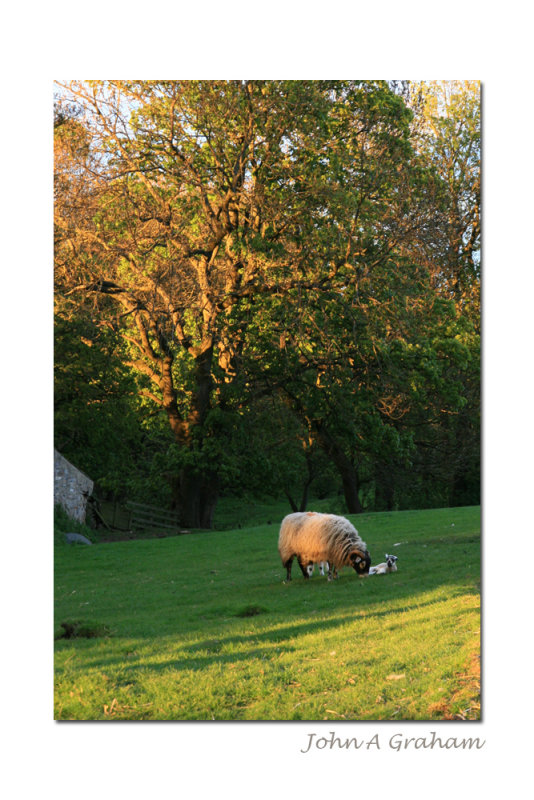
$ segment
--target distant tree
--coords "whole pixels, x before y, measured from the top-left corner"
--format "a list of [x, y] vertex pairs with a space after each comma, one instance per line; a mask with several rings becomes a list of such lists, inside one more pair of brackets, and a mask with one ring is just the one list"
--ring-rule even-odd
[[430, 230], [430, 238], [420, 241], [419, 256], [423, 255], [431, 271], [435, 287], [444, 295], [453, 298], [460, 312], [470, 314], [473, 321], [480, 322], [480, 249], [481, 239], [480, 210], [481, 184], [480, 170], [481, 154], [481, 119], [480, 84], [476, 81], [429, 81], [412, 83], [410, 87], [410, 103], [414, 111], [414, 142], [419, 152], [439, 177], [441, 186], [440, 207], [434, 205], [434, 225]]
[[[414, 143], [418, 151], [439, 177], [441, 190], [440, 204], [428, 204], [434, 220], [429, 237], [420, 244], [419, 255], [428, 266], [437, 296], [453, 299], [456, 310], [456, 321], [440, 339], [446, 351], [462, 346], [466, 355], [462, 363], [451, 363], [449, 371], [450, 384], [461, 386], [462, 404], [440, 429], [442, 435], [433, 461], [440, 460], [440, 468], [428, 468], [427, 459], [422, 458], [422, 471], [428, 476], [441, 474], [447, 489], [444, 501], [454, 504], [479, 502], [480, 490], [480, 356], [481, 226], [480, 222], [481, 164], [481, 118], [480, 85], [478, 81], [429, 81], [410, 85], [411, 105], [414, 111]], [[444, 474], [445, 463], [448, 469], [447, 478]], [[427, 457], [433, 449], [426, 447]]]

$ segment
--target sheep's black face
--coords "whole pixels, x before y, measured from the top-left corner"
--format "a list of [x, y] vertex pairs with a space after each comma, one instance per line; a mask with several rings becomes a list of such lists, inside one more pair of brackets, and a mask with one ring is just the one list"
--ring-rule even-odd
[[371, 558], [369, 552], [365, 551], [364, 553], [358, 552], [353, 553], [351, 556], [352, 565], [356, 572], [361, 575], [368, 573], [371, 565]]

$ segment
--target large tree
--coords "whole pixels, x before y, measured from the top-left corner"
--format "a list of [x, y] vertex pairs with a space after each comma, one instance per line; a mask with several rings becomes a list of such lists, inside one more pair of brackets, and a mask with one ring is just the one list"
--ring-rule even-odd
[[[61, 87], [61, 102], [74, 104], [79, 111], [57, 146], [56, 250], [58, 294], [81, 303], [91, 298], [94, 315], [104, 318], [125, 341], [128, 363], [138, 376], [138, 392], [164, 411], [176, 443], [175, 499], [183, 525], [210, 527], [220, 484], [220, 467], [225, 458], [225, 418], [263, 392], [280, 388], [291, 374], [309, 374], [309, 361], [319, 360], [318, 371], [332, 376], [323, 362], [336, 363], [335, 346], [321, 347], [321, 357], [311, 352], [316, 326], [329, 325], [334, 335], [340, 302], [356, 304], [363, 291], [367, 310], [359, 308], [356, 322], [364, 327], [375, 290], [386, 303], [387, 281], [399, 266], [391, 257], [415, 237], [420, 223], [417, 203], [410, 204], [419, 180], [412, 171], [408, 129], [411, 116], [404, 103], [384, 82], [330, 81], [74, 81]], [[303, 393], [293, 392], [293, 402], [327, 453], [349, 477], [342, 435], [303, 403]]]

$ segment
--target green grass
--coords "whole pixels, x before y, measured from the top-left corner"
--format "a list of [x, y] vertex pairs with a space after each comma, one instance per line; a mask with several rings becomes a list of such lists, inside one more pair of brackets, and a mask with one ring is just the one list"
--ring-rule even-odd
[[[80, 546], [57, 545], [55, 551], [56, 594], [55, 599], [55, 719], [222, 720], [419, 720], [480, 718], [478, 661], [479, 651], [480, 509], [476, 507], [369, 514], [352, 518], [377, 564], [387, 551], [399, 555], [397, 574], [360, 578], [347, 568], [331, 583], [317, 574], [306, 583], [294, 564], [292, 583], [285, 585], [277, 551], [278, 522], [235, 530], [166, 538]], [[89, 634], [64, 638], [64, 623]]]

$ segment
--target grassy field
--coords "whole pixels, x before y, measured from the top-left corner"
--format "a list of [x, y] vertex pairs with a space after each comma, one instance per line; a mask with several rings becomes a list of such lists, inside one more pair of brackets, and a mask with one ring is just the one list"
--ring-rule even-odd
[[351, 518], [368, 546], [374, 563], [382, 561], [386, 551], [398, 555], [398, 573], [360, 578], [349, 568], [342, 571], [338, 580], [330, 583], [317, 573], [306, 583], [294, 563], [292, 583], [286, 585], [277, 550], [278, 521], [239, 529], [157, 539], [81, 545], [55, 544], [55, 718], [62, 720], [465, 720], [480, 719], [480, 511], [479, 507], [359, 515]]

